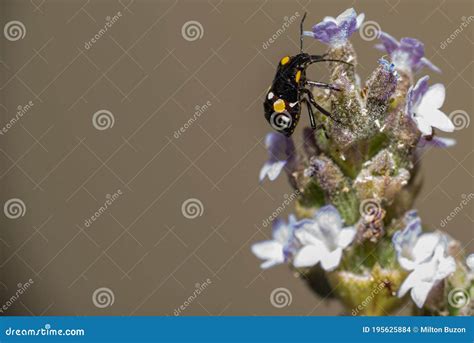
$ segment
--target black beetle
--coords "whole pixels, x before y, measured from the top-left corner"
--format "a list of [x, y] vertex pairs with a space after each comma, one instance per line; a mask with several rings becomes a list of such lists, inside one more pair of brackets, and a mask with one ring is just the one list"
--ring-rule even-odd
[[309, 65], [320, 62], [339, 62], [352, 66], [352, 64], [341, 60], [326, 59], [324, 55], [312, 55], [303, 52], [303, 24], [306, 16], [306, 12], [301, 20], [300, 29], [300, 54], [293, 56], [286, 56], [281, 59], [277, 68], [276, 74], [271, 86], [266, 94], [264, 105], [265, 118], [275, 130], [287, 136], [291, 136], [298, 123], [301, 111], [302, 102], [306, 104], [312, 129], [317, 129], [312, 106], [325, 115], [337, 121], [331, 114], [316, 102], [312, 93], [308, 86], [319, 87], [339, 91], [341, 90], [337, 86], [320, 82], [311, 81], [306, 79], [306, 70]]

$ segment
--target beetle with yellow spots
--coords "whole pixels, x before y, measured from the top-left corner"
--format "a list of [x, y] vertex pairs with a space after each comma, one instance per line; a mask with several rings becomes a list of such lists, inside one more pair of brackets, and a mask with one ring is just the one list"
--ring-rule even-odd
[[309, 87], [319, 87], [337, 91], [341, 91], [337, 86], [320, 82], [310, 81], [306, 79], [306, 70], [309, 65], [319, 62], [338, 62], [353, 66], [349, 63], [341, 60], [326, 59], [324, 55], [311, 55], [303, 52], [303, 24], [306, 14], [306, 12], [302, 19], [300, 27], [301, 34], [300, 39], [301, 46], [300, 53], [294, 56], [285, 56], [280, 59], [277, 69], [275, 77], [266, 95], [264, 103], [265, 118], [275, 130], [287, 136], [291, 136], [298, 123], [301, 111], [301, 104], [305, 103], [307, 108], [312, 129], [316, 129], [316, 124], [313, 111], [313, 107], [325, 115], [337, 121], [331, 114], [317, 103]]

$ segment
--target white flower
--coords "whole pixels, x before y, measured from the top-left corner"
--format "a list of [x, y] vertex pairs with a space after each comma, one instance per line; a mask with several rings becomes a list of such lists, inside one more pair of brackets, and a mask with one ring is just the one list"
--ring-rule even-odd
[[456, 269], [456, 264], [454, 258], [451, 256], [445, 256], [445, 247], [441, 245], [436, 247], [432, 256], [428, 261], [417, 265], [404, 281], [398, 292], [398, 296], [403, 297], [411, 288], [411, 296], [416, 305], [420, 308], [424, 305], [429, 293], [435, 284], [453, 273]]
[[291, 245], [293, 238], [294, 225], [296, 221], [294, 217], [290, 215], [288, 223], [287, 225], [283, 220], [277, 219], [273, 222], [272, 233], [272, 240], [263, 241], [252, 245], [251, 250], [257, 257], [265, 261], [260, 266], [263, 270], [285, 262], [291, 253]]
[[334, 270], [339, 264], [342, 256], [342, 252], [354, 239], [357, 230], [353, 227], [347, 227], [343, 228], [343, 222], [337, 209], [334, 206], [330, 205], [320, 209], [312, 220], [306, 219], [295, 224], [295, 235], [302, 246], [296, 253], [293, 261], [293, 265], [298, 268], [303, 267], [309, 267], [315, 265], [320, 262], [323, 269], [327, 271]]
[[438, 232], [421, 234], [421, 220], [417, 215], [416, 211], [411, 211], [406, 215], [405, 220], [407, 223], [406, 227], [401, 231], [397, 231], [393, 236], [392, 241], [397, 254], [399, 264], [406, 270], [412, 270], [421, 263], [425, 262], [432, 257], [434, 251], [437, 245], [441, 243], [442, 236]]
[[423, 135], [432, 135], [433, 131], [432, 126], [446, 132], [454, 132], [454, 125], [446, 114], [440, 111], [445, 99], [445, 86], [439, 83], [428, 88], [428, 81], [429, 77], [425, 76], [418, 81], [415, 86], [410, 87], [407, 96], [407, 100], [406, 111], [415, 122], [418, 128]]
[[401, 267], [411, 272], [402, 284], [398, 292], [398, 296], [403, 297], [411, 288], [411, 296], [416, 305], [421, 308], [425, 302], [428, 295], [431, 290], [436, 283], [445, 278], [455, 271], [456, 267], [454, 258], [445, 254], [448, 243], [447, 244], [448, 237], [438, 232], [421, 234], [421, 223], [420, 219], [415, 211], [409, 211], [405, 217], [406, 227], [402, 230], [395, 233], [392, 239], [399, 263]]

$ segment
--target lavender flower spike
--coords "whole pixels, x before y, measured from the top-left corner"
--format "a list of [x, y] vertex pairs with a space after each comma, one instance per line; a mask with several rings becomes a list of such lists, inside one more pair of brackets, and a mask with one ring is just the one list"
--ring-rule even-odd
[[[278, 65], [276, 78], [282, 77], [288, 87], [280, 91], [286, 104], [300, 104], [292, 113], [296, 121], [302, 113], [312, 112], [306, 105], [317, 107], [314, 115], [316, 129], [303, 127], [303, 141], [297, 137], [292, 140], [279, 133], [268, 134], [265, 141], [270, 156], [260, 172], [260, 179], [275, 180], [281, 172], [294, 192], [292, 196], [295, 217], [273, 222], [273, 237], [253, 245], [251, 251], [258, 257], [261, 269], [281, 264], [290, 268], [292, 276], [299, 276], [312, 291], [324, 298], [333, 295], [352, 315], [373, 316], [389, 315], [410, 301], [413, 315], [474, 315], [474, 308], [467, 303], [474, 298], [474, 254], [467, 259], [461, 242], [438, 230], [426, 231], [414, 206], [422, 184], [421, 172], [418, 163], [427, 147], [447, 148], [457, 143], [453, 138], [443, 137], [441, 131], [451, 132], [468, 124], [464, 111], [459, 118], [445, 109], [446, 88], [443, 82], [435, 84], [424, 74], [417, 74], [424, 66], [439, 71], [426, 57], [423, 43], [413, 38], [396, 39], [381, 31], [376, 21], [365, 22], [364, 17], [355, 7], [344, 11], [336, 18], [321, 16], [321, 20], [309, 24], [305, 34], [326, 44], [325, 60], [330, 62], [320, 66], [327, 69], [327, 82], [338, 87], [339, 91], [302, 83], [300, 77], [308, 65], [287, 64], [286, 56]], [[363, 81], [357, 73], [358, 58], [351, 39], [364, 33], [364, 40], [378, 38], [379, 48], [386, 52], [379, 54], [375, 68]], [[274, 216], [287, 210], [287, 200], [274, 211]], [[270, 225], [266, 219], [263, 226]]]
[[387, 52], [390, 56], [392, 61], [398, 69], [410, 72], [415, 73], [425, 67], [427, 67], [436, 72], [441, 72], [441, 70], [431, 62], [431, 61], [424, 57], [424, 44], [415, 38], [407, 38], [409, 37], [402, 38], [399, 43], [395, 38], [384, 32], [381, 32], [379, 37], [382, 42], [383, 43], [375, 45], [377, 49]]
[[294, 144], [291, 138], [288, 138], [281, 134], [272, 132], [266, 135], [265, 144], [269, 154], [269, 159], [260, 170], [259, 179], [262, 182], [266, 175], [273, 182], [279, 175], [281, 171], [285, 166], [291, 170], [295, 161], [295, 149]]
[[363, 21], [365, 16], [363, 13], [358, 15], [353, 8], [349, 8], [342, 13], [337, 18], [329, 17], [325, 17], [323, 21], [313, 26], [312, 31], [305, 31], [303, 35], [312, 37], [326, 44], [333, 46], [339, 46], [344, 44], [354, 32], [358, 30]]

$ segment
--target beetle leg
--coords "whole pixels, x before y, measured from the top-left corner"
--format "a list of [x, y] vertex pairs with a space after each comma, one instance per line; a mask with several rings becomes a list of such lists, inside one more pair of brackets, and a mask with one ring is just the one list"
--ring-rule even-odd
[[307, 96], [312, 105], [315, 107], [322, 113], [330, 118], [335, 122], [342, 125], [342, 123], [329, 112], [319, 105], [315, 100], [313, 95], [310, 90], [303, 88], [300, 90], [308, 95]]
[[329, 59], [323, 58], [327, 55], [311, 55], [310, 58], [310, 63], [325, 62], [336, 62], [343, 63], [349, 65], [353, 67], [354, 66], [353, 64], [342, 60], [333, 59]]
[[306, 84], [308, 84], [308, 85], [320, 88], [330, 89], [332, 90], [341, 91], [342, 89], [335, 85], [324, 83], [307, 80], [306, 79]]
[[316, 124], [314, 116], [313, 110], [310, 103], [307, 99], [302, 99], [301, 103], [302, 102], [304, 102], [306, 104], [308, 111], [308, 116], [309, 114], [311, 128], [314, 130], [316, 129]]

